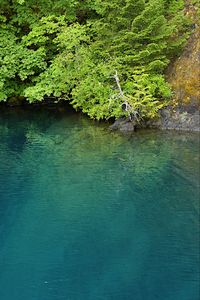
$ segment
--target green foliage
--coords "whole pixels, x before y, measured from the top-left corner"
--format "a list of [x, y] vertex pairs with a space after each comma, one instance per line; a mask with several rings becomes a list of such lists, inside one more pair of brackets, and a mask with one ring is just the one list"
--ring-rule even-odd
[[157, 114], [160, 109], [164, 107], [167, 103], [167, 98], [169, 98], [171, 94], [170, 88], [167, 85], [162, 75], [150, 75], [143, 69], [135, 69], [129, 81], [127, 81], [124, 87], [124, 91], [126, 92], [128, 102], [131, 106], [133, 111], [138, 111], [140, 118], [154, 118]]
[[36, 50], [25, 48], [22, 43], [18, 43], [18, 41], [13, 31], [6, 29], [1, 29], [0, 34], [0, 63], [1, 67], [0, 78], [0, 84], [1, 88], [0, 93], [0, 100], [5, 101], [8, 97], [13, 96], [19, 95], [25, 85], [25, 80], [31, 76], [31, 77], [39, 72], [45, 68], [46, 64], [44, 60], [45, 52], [45, 48], [40, 48]]
[[78, 1], [60, 0], [56, 1], [46, 0], [18, 0], [8, 1], [0, 0], [1, 13], [0, 18], [0, 100], [4, 101], [12, 96], [24, 96], [29, 102], [42, 101], [46, 96], [51, 96], [68, 101], [77, 109], [81, 110], [92, 118], [105, 119], [127, 115], [121, 108], [124, 101], [119, 92], [114, 76], [116, 69], [119, 75], [121, 87], [132, 111], [138, 111], [141, 118], [150, 118], [156, 116], [158, 110], [166, 104], [171, 95], [170, 90], [164, 78], [163, 73], [171, 58], [179, 52], [187, 37], [186, 30], [188, 25], [183, 15], [183, 0], [151, 0], [147, 1], [141, 0], [93, 0]]

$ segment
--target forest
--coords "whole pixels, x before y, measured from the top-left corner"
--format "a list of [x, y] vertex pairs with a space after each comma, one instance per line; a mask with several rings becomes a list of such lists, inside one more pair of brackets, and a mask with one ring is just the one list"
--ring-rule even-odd
[[4, 102], [13, 97], [17, 97], [21, 101], [25, 100], [31, 103], [44, 101], [48, 97], [52, 97], [56, 102], [63, 101], [68, 101], [75, 109], [80, 110], [91, 118], [99, 120], [126, 116], [136, 112], [140, 118], [154, 118], [160, 109], [169, 104], [172, 97], [172, 92], [165, 78], [165, 71], [170, 62], [180, 54], [183, 47], [186, 43], [192, 29], [192, 21], [184, 14], [185, 0], [57, 0], [0, 0], [0, 101]]

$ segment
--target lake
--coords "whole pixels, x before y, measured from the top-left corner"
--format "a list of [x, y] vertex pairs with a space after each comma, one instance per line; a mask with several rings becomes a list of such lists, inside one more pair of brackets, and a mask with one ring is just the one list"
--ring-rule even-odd
[[139, 131], [130, 137], [109, 132], [107, 124], [93, 122], [80, 114], [68, 113], [63, 108], [55, 109], [1, 109], [0, 116], [0, 300], [165, 300], [199, 300], [199, 138], [198, 134], [151, 130]]

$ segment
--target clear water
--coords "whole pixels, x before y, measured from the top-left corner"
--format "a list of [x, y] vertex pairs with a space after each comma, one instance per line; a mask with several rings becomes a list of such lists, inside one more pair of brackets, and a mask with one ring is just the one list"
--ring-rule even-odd
[[150, 131], [140, 132], [131, 137], [125, 137], [108, 132], [106, 125], [94, 123], [79, 115], [67, 114], [62, 111], [7, 111], [0, 112], [0, 300], [182, 300], [199, 300], [199, 142], [197, 134]]

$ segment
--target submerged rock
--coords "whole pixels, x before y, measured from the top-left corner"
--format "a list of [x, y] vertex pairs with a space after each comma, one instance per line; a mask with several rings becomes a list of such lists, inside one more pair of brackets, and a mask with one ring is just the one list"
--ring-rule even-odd
[[110, 130], [115, 131], [115, 130], [119, 131], [123, 133], [130, 133], [135, 131], [135, 122], [130, 120], [131, 119], [125, 118], [120, 118], [116, 120], [109, 128]]

